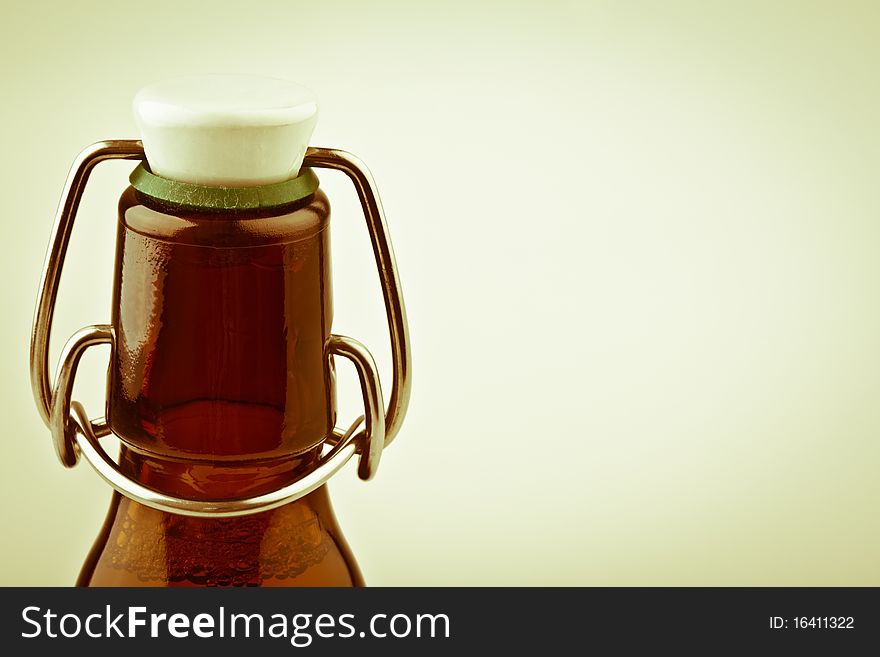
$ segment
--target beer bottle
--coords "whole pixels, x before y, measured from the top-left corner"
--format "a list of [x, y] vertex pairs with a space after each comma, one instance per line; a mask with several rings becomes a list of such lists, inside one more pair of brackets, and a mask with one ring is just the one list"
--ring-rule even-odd
[[[253, 77], [206, 76], [168, 80], [141, 90], [133, 105], [143, 140], [106, 141], [87, 148], [75, 162], [63, 194], [43, 272], [31, 346], [31, 372], [37, 406], [50, 429], [59, 459], [70, 468], [83, 456], [115, 490], [105, 522], [79, 576], [78, 584], [92, 586], [362, 586], [362, 575], [333, 513], [325, 482], [355, 455], [362, 480], [374, 476], [382, 451], [398, 431], [408, 403], [410, 356], [405, 312], [394, 257], [376, 189], [363, 163], [344, 151], [308, 147], [318, 111], [310, 92], [287, 81]], [[66, 343], [54, 382], [49, 379], [47, 359], [55, 297], [76, 210], [90, 171], [98, 162], [113, 159], [140, 160], [119, 200], [111, 323], [83, 328]], [[333, 168], [347, 173], [360, 197], [380, 275], [392, 346], [393, 379], [386, 411], [374, 360], [359, 341], [333, 334], [329, 244], [330, 204], [319, 183], [315, 168]], [[77, 366], [86, 348], [110, 343], [105, 418], [91, 419], [71, 397]], [[338, 429], [334, 390], [336, 357], [351, 360], [363, 389], [364, 413], [345, 429]], [[116, 461], [103, 450], [99, 439], [112, 433], [121, 440]]]

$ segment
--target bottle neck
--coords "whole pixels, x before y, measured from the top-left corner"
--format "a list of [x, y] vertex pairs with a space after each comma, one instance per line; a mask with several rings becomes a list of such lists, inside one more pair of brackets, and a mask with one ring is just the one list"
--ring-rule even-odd
[[313, 465], [320, 446], [335, 424], [333, 380], [326, 351], [332, 317], [329, 280], [328, 205], [321, 190], [295, 204], [273, 210], [199, 212], [151, 202], [130, 188], [121, 198], [112, 320], [116, 336], [109, 375], [107, 416], [110, 427], [123, 441], [121, 463], [133, 477], [160, 491], [184, 497], [219, 499], [261, 494], [297, 479]]

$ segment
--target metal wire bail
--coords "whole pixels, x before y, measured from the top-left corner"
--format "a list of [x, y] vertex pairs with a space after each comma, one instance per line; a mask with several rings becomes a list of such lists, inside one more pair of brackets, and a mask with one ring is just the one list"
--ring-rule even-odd
[[[132, 160], [145, 159], [142, 143], [137, 140], [111, 140], [94, 144], [83, 150], [74, 162], [59, 203], [44, 264], [31, 337], [30, 354], [31, 380], [37, 409], [50, 430], [58, 457], [67, 468], [75, 466], [81, 454], [115, 490], [145, 505], [166, 512], [199, 517], [232, 517], [265, 511], [292, 502], [320, 487], [359, 452], [358, 475], [366, 481], [374, 476], [383, 450], [399, 432], [410, 398], [411, 351], [402, 291], [382, 206], [373, 181], [365, 165], [351, 154], [333, 149], [308, 148], [304, 161], [305, 166], [343, 171], [355, 185], [366, 220], [380, 278], [392, 346], [392, 384], [387, 409], [384, 405], [376, 364], [368, 350], [353, 338], [331, 335], [327, 345], [328, 356], [342, 356], [353, 362], [361, 384], [365, 411], [345, 432], [336, 430], [326, 439], [314, 470], [283, 488], [255, 497], [218, 500], [196, 500], [171, 496], [143, 485], [124, 474], [98, 441], [111, 432], [104, 418], [89, 419], [82, 404], [71, 400], [75, 375], [82, 355], [90, 346], [115, 343], [114, 327], [107, 325], [89, 326], [75, 333], [64, 346], [54, 386], [49, 376], [48, 355], [55, 305], [63, 266], [76, 214], [91, 171], [100, 162], [117, 159]], [[365, 428], [355, 433], [362, 422]]]

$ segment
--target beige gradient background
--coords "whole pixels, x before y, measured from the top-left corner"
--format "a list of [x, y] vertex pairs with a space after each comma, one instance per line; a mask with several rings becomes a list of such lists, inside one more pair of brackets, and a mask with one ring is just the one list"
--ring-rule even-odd
[[[85, 464], [70, 472], [59, 466], [32, 402], [27, 364], [30, 321], [50, 224], [68, 167], [80, 148], [102, 138], [136, 136], [129, 100], [142, 85], [177, 73], [254, 72], [294, 79], [316, 90], [323, 108], [314, 144], [347, 148], [367, 160], [381, 188], [405, 286], [415, 353], [414, 398], [404, 431], [370, 484], [359, 483], [351, 467], [330, 485], [337, 513], [370, 584], [880, 585], [878, 460], [880, 456], [880, 11], [874, 2], [266, 2], [6, 2], [0, 28], [3, 119], [0, 123], [3, 235], [0, 352], [2, 415], [0, 585], [71, 584], [105, 514], [110, 491]], [[99, 170], [83, 204], [59, 301], [52, 361], [73, 329], [108, 319], [116, 199], [132, 165], [116, 163]], [[322, 182], [333, 200], [337, 330], [367, 342], [388, 374], [388, 354], [379, 289], [360, 212], [346, 181], [325, 173]], [[96, 416], [102, 411], [104, 354], [89, 357], [76, 392]], [[343, 388], [341, 417], [359, 412], [352, 382]]]

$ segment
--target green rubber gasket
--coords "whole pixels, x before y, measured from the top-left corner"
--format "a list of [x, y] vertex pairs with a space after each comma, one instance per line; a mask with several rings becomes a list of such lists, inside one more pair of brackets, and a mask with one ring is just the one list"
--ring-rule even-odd
[[244, 210], [276, 207], [290, 204], [312, 195], [319, 186], [319, 179], [310, 167], [302, 168], [298, 176], [290, 180], [261, 186], [241, 187], [208, 186], [171, 180], [156, 175], [149, 171], [145, 163], [141, 163], [134, 170], [129, 178], [131, 184], [137, 191], [156, 199], [186, 208]]

